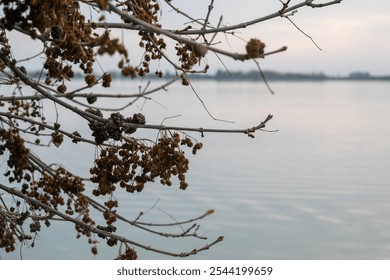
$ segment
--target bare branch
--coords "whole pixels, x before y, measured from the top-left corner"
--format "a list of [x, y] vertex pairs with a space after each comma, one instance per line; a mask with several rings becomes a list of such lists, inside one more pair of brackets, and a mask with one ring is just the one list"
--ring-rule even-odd
[[[167, 90], [168, 87], [180, 79], [180, 77], [174, 77], [165, 83], [155, 88], [138, 93], [103, 93], [93, 92], [92, 95], [96, 97], [101, 98], [120, 99], [141, 98], [163, 90]], [[89, 87], [83, 87], [75, 90], [68, 94], [53, 94], [54, 97], [59, 98], [69, 98], [73, 101], [74, 98], [86, 98], [91, 96], [91, 93], [86, 93], [80, 92], [86, 88], [91, 88]], [[11, 96], [0, 96], [0, 101], [26, 100], [40, 100], [47, 99], [47, 96], [35, 94], [35, 95]], [[113, 109], [120, 112], [121, 108]]]
[[313, 4], [314, 0], [307, 0], [307, 5], [313, 8], [321, 8], [323, 7], [332, 5], [341, 3], [343, 0], [330, 1], [325, 3], [317, 4]]
[[210, 4], [208, 6], [208, 11], [204, 21], [204, 23], [202, 27], [202, 30], [205, 30], [207, 27], [210, 15], [213, 8], [214, 8], [213, 3], [214, 5], [214, 0], [211, 0]]
[[260, 66], [259, 62], [255, 59], [253, 59], [256, 64], [259, 71], [260, 75], [267, 87], [271, 94], [274, 94], [274, 92], [268, 83], [264, 74]]
[[265, 127], [267, 122], [271, 120], [273, 116], [272, 115], [268, 115], [260, 124], [246, 129], [223, 129], [205, 128], [201, 128], [179, 127], [175, 126], [155, 125], [146, 125], [148, 124], [135, 126], [132, 124], [124, 124], [124, 127], [137, 127], [147, 129], [165, 130], [180, 131], [189, 131], [202, 133], [202, 134], [207, 132], [214, 133], [239, 133], [248, 134], [258, 131], [256, 130], [261, 130]]
[[290, 2], [290, 0], [289, 0], [285, 3], [280, 0], [279, 0], [282, 4], [283, 6], [281, 10], [280, 11], [279, 10], [280, 16], [285, 18], [299, 31], [311, 40], [314, 45], [321, 51], [323, 51], [322, 50], [317, 44], [311, 36], [310, 36], [306, 33], [294, 23], [290, 16], [293, 16], [295, 11], [291, 12], [290, 14], [286, 14], [285, 12], [288, 7], [288, 5]]
[[[196, 30], [198, 29], [190, 30], [185, 30], [175, 33], [183, 35], [191, 35], [206, 34], [220, 32], [224, 32], [246, 28], [253, 25], [275, 18], [280, 17], [280, 11], [255, 19], [237, 24], [233, 25], [207, 29], [205, 30]], [[307, 6], [314, 8], [319, 8], [332, 5], [341, 3], [343, 0], [332, 1], [321, 4], [312, 4], [313, 0], [304, 1], [295, 5], [285, 9], [284, 12], [287, 13], [301, 8]], [[170, 31], [174, 32], [173, 30]]]
[[172, 256], [177, 257], [185, 257], [196, 254], [204, 250], [208, 250], [211, 247], [223, 240], [223, 237], [221, 236], [211, 243], [194, 250], [187, 252], [176, 253], [159, 249], [149, 246], [143, 244], [109, 232], [107, 231], [101, 230], [96, 227], [87, 224], [80, 220], [74, 218], [48, 206], [45, 204], [33, 198], [27, 196], [22, 193], [16, 189], [10, 188], [0, 183], [0, 189], [2, 189], [8, 193], [16, 196], [26, 201], [30, 204], [43, 209], [49, 213], [56, 215], [67, 221], [84, 228], [89, 231], [106, 237], [107, 238], [114, 238], [120, 241], [146, 250], [151, 251], [158, 253]]
[[49, 92], [41, 87], [38, 83], [34, 82], [29, 78], [17, 67], [7, 58], [1, 50], [0, 53], [0, 58], [15, 74], [18, 77], [26, 84], [40, 93], [47, 98], [64, 107], [74, 112], [88, 120], [94, 119], [99, 120], [103, 120], [97, 116], [81, 110], [76, 107], [74, 107], [65, 102], [49, 93]]
[[[128, 13], [122, 11], [110, 2], [108, 3], [110, 10], [114, 12], [133, 23], [143, 27], [143, 29], [157, 34], [161, 34], [166, 36], [180, 43], [185, 43], [194, 46], [200, 45], [207, 48], [208, 50], [230, 57], [236, 60], [240, 60], [244, 61], [246, 59], [244, 54], [233, 53], [210, 46], [198, 43], [194, 40], [185, 38], [176, 34], [171, 31], [168, 31], [157, 27], [139, 19], [139, 18], [133, 16]], [[278, 51], [274, 51], [269, 53], [266, 53], [262, 56], [264, 57], [271, 54], [285, 50], [285, 46]], [[122, 28], [125, 28], [125, 25], [122, 25]], [[219, 30], [215, 30], [214, 32], [219, 32]], [[203, 34], [202, 32], [197, 34]]]

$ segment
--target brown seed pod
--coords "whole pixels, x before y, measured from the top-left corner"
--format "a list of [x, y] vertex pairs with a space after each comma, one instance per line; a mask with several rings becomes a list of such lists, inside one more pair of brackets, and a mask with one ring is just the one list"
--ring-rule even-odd
[[247, 59], [253, 58], [257, 58], [261, 57], [264, 53], [265, 44], [258, 39], [254, 38], [253, 38], [247, 43], [246, 48], [247, 54], [245, 55]]
[[67, 89], [67, 87], [63, 84], [62, 84], [57, 87], [57, 91], [60, 93], [65, 93]]

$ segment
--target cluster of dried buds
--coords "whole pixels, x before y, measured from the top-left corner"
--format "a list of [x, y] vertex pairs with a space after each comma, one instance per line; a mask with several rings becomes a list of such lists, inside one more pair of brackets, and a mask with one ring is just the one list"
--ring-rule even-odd
[[92, 193], [97, 196], [102, 195], [111, 195], [115, 190], [118, 184], [128, 192], [142, 191], [146, 183], [150, 182], [154, 182], [156, 178], [160, 178], [160, 183], [168, 186], [172, 185], [171, 176], [177, 176], [181, 189], [186, 189], [188, 185], [186, 181], [185, 173], [189, 170], [188, 166], [189, 162], [180, 146], [185, 146], [191, 148], [193, 153], [202, 148], [202, 143], [197, 143], [194, 145], [191, 139], [187, 137], [181, 139], [179, 133], [175, 133], [171, 136], [165, 135], [159, 138], [157, 142], [150, 146], [134, 139], [127, 140], [127, 142], [120, 146], [113, 146], [102, 148], [99, 158], [95, 160], [95, 166], [90, 169], [91, 177], [92, 182], [97, 183], [97, 189]]

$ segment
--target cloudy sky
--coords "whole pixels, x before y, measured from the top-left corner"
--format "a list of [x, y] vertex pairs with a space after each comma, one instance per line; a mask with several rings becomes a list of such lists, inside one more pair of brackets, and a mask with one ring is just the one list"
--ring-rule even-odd
[[[306, 73], [321, 72], [331, 75], [345, 75], [357, 71], [367, 71], [375, 75], [390, 75], [390, 15], [390, 0], [343, 0], [340, 4], [316, 9], [309, 7], [304, 7], [298, 10], [291, 18], [300, 29], [312, 37], [322, 50], [321, 51], [303, 34], [286, 19], [278, 17], [259, 24], [235, 31], [235, 36], [219, 35], [214, 42], [221, 42], [215, 46], [234, 52], [245, 52], [245, 41], [253, 37], [260, 39], [266, 43], [266, 51], [271, 51], [284, 46], [289, 47], [286, 52], [270, 56], [260, 61], [263, 70], [274, 70], [284, 72], [302, 72]], [[281, 6], [280, 0], [215, 0], [210, 19], [211, 25], [216, 25], [223, 14], [223, 25], [233, 25], [259, 18], [280, 10]], [[230, 71], [256, 69], [256, 65], [251, 62], [245, 62], [235, 61], [229, 58], [222, 58], [223, 64], [211, 53], [207, 54], [206, 63], [210, 64], [212, 72], [224, 68], [223, 63]], [[172, 0], [171, 3], [178, 6], [180, 10], [200, 19], [205, 17], [210, 0]], [[188, 21], [170, 8], [164, 6], [161, 18], [164, 27], [177, 29], [183, 27], [182, 23]], [[22, 58], [42, 50], [42, 45], [34, 49], [34, 43], [30, 41], [27, 48], [20, 34], [14, 34], [10, 36], [18, 43], [14, 45], [15, 56]], [[118, 34], [127, 42], [132, 54], [136, 54], [139, 58], [132, 58], [135, 64], [139, 62], [142, 53], [137, 46], [139, 39], [135, 32]], [[113, 64], [113, 58], [101, 58], [99, 62], [107, 70], [117, 64], [117, 59]], [[294, 5], [304, 0], [291, 0], [290, 5]], [[324, 0], [317, 0], [313, 3], [324, 3]]]
[[[339, 4], [317, 9], [309, 7], [303, 7], [291, 18], [300, 29], [312, 37], [322, 50], [317, 49], [314, 44], [291, 24], [287, 19], [277, 18], [245, 29], [237, 30], [236, 34], [245, 39], [256, 37], [264, 41], [267, 46], [267, 52], [285, 45], [289, 47], [287, 52], [267, 57], [261, 64], [264, 69], [282, 71], [315, 72], [322, 72], [333, 75], [344, 75], [354, 71], [367, 71], [376, 75], [390, 74], [390, 0], [369, 1], [365, 0], [344, 0]], [[222, 14], [224, 25], [230, 25], [258, 18], [279, 10], [281, 5], [279, 0], [215, 0], [210, 22], [216, 24]], [[173, 0], [172, 3], [176, 4], [180, 3], [180, 9], [199, 18], [204, 18], [210, 1], [202, 0]], [[229, 37], [227, 43], [224, 35], [218, 38], [223, 42], [220, 46], [235, 51], [244, 51], [245, 44], [240, 40]], [[231, 69], [241, 69], [256, 68], [253, 64], [244, 63], [225, 58], [224, 63]], [[165, 11], [164, 18], [170, 17], [174, 12]], [[290, 6], [303, 1], [291, 0]], [[313, 3], [322, 3], [327, 2], [318, 0]], [[214, 61], [209, 54], [210, 63]]]

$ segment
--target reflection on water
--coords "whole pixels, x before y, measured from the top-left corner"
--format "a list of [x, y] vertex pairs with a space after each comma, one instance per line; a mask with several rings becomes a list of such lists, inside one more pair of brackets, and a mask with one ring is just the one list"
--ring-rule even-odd
[[[243, 128], [258, 124], [269, 112], [275, 116], [267, 128], [280, 130], [274, 133], [256, 133], [256, 139], [251, 139], [243, 135], [193, 135], [205, 145], [196, 157], [190, 156], [191, 168], [188, 177], [190, 187], [186, 191], [154, 185], [149, 186], [140, 194], [122, 194], [117, 197], [122, 200], [125, 216], [135, 218], [139, 211], [146, 211], [158, 200], [158, 204], [144, 218], [170, 220], [168, 213], [178, 219], [184, 219], [198, 215], [211, 208], [216, 210], [215, 214], [202, 221], [199, 232], [209, 236], [210, 242], [220, 235], [225, 235], [224, 241], [210, 250], [197, 255], [192, 259], [390, 259], [390, 175], [388, 171], [390, 164], [390, 83], [376, 82], [273, 83], [274, 95], [270, 95], [261, 83], [194, 82], [194, 86], [214, 117], [235, 121], [235, 125], [212, 121], [191, 91], [178, 86], [157, 95], [142, 108], [149, 122], [160, 123], [164, 118], [181, 113], [181, 117], [166, 120], [164, 124], [175, 125], [189, 124], [198, 127], [220, 127]], [[74, 242], [74, 233], [71, 227], [59, 222], [55, 234], [49, 230], [42, 233], [42, 242], [37, 242], [36, 248], [24, 250], [24, 258], [93, 258], [84, 240]], [[129, 233], [135, 240], [177, 251], [184, 250], [188, 251], [204, 243], [198, 240], [169, 240], [146, 235], [142, 232], [136, 231]], [[70, 162], [80, 153], [74, 148], [59, 155]], [[105, 250], [102, 245], [99, 258], [108, 259], [115, 257], [116, 251]], [[78, 160], [75, 167], [79, 169], [91, 163], [94, 153], [92, 148], [91, 157]], [[169, 258], [138, 250], [139, 256], [144, 259]], [[129, 108], [129, 114], [135, 112], [135, 108]], [[129, 85], [123, 85], [124, 91]]]

